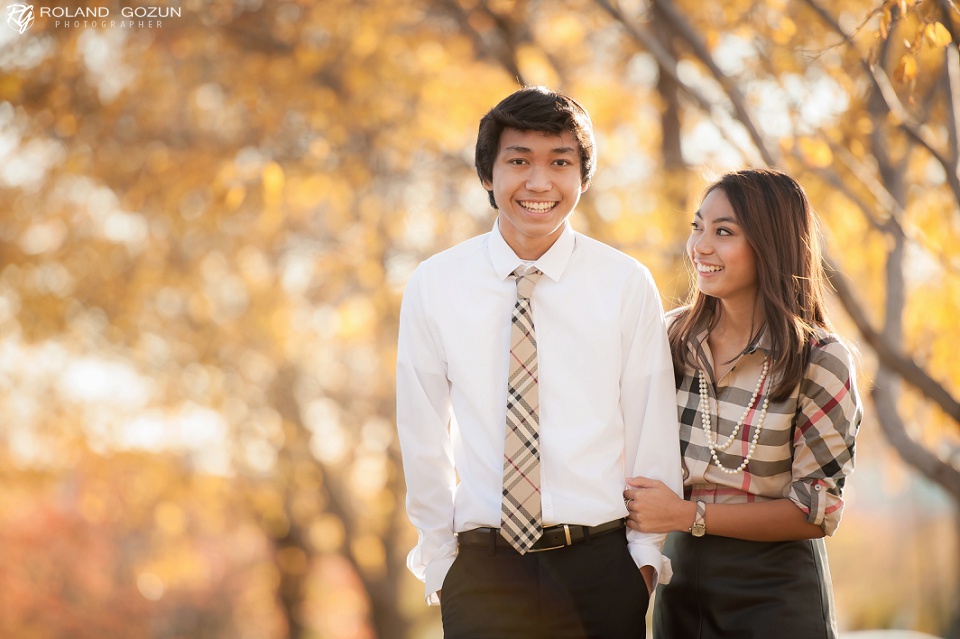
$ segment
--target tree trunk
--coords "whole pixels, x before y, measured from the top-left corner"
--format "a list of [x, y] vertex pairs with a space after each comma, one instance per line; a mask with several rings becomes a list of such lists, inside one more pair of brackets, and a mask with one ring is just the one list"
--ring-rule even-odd
[[[684, 238], [688, 235], [689, 212], [688, 201], [689, 196], [688, 169], [682, 153], [681, 132], [681, 122], [680, 83], [677, 79], [675, 38], [673, 29], [660, 6], [655, 4], [653, 8], [653, 21], [657, 40], [668, 54], [668, 58], [658, 59], [658, 74], [657, 91], [661, 101], [661, 152], [665, 182], [665, 204], [671, 211], [669, 237]], [[685, 299], [688, 292], [688, 279], [681, 276], [684, 272], [683, 242], [668, 247], [671, 266], [669, 271], [679, 275], [670, 282], [661, 282], [661, 293], [668, 299]]]
[[306, 544], [300, 527], [291, 521], [288, 533], [283, 538], [277, 539], [274, 545], [280, 577], [280, 581], [277, 592], [283, 616], [287, 625], [289, 639], [306, 639], [308, 633], [303, 621], [303, 605], [306, 595], [306, 577], [308, 573], [310, 550]]

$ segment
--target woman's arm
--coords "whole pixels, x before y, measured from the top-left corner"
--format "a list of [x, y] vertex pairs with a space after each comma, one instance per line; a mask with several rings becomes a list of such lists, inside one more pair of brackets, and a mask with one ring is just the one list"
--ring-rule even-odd
[[[756, 541], [782, 541], [817, 538], [825, 536], [821, 526], [808, 523], [806, 515], [789, 498], [768, 501], [737, 504], [706, 504], [705, 524], [707, 534]], [[697, 503], [681, 499], [661, 482], [641, 477], [627, 480], [631, 487], [623, 491], [629, 513], [627, 523], [630, 528], [649, 533], [688, 532], [694, 523]]]

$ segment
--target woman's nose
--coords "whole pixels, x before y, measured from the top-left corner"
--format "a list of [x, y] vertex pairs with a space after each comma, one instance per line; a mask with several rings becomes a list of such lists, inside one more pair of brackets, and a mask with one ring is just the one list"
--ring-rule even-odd
[[695, 255], [700, 255], [712, 252], [712, 244], [706, 234], [701, 234], [701, 236], [695, 240], [692, 244], [693, 251]]

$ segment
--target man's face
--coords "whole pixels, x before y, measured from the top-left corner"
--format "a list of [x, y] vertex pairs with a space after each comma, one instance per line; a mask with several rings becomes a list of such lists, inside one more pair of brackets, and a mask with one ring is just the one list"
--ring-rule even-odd
[[548, 250], [560, 235], [564, 223], [574, 209], [586, 187], [581, 185], [580, 152], [576, 138], [569, 132], [555, 134], [538, 131], [523, 131], [507, 128], [501, 133], [499, 151], [492, 166], [492, 183], [484, 181], [483, 186], [492, 191], [500, 213], [499, 226], [502, 236], [517, 255], [523, 259], [535, 260]]

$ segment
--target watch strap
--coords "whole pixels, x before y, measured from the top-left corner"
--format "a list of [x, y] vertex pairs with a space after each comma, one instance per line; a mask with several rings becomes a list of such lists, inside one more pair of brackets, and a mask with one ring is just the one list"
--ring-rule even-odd
[[689, 532], [695, 536], [699, 537], [704, 535], [706, 531], [705, 520], [705, 514], [706, 506], [705, 501], [699, 500], [696, 503], [696, 512], [695, 519], [692, 526], [690, 527]]

